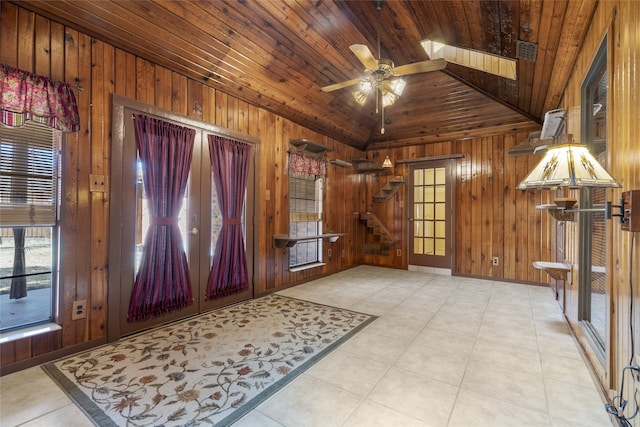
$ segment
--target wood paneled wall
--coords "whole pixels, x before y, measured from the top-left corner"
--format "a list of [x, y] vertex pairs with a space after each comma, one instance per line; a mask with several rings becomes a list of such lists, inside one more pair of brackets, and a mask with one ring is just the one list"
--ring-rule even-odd
[[[526, 137], [526, 133], [514, 132], [499, 136], [390, 149], [389, 154], [396, 166], [389, 175], [360, 175], [347, 168], [328, 165], [329, 177], [325, 190], [325, 230], [348, 234], [325, 248], [326, 267], [295, 273], [287, 271], [288, 250], [272, 248], [272, 235], [288, 232], [288, 183], [285, 171], [289, 139], [307, 138], [331, 148], [330, 158], [348, 159], [364, 157], [362, 153], [265, 110], [256, 107], [65, 26], [32, 13], [12, 3], [0, 2], [0, 62], [83, 87], [76, 92], [82, 121], [82, 132], [68, 136], [63, 150], [64, 179], [61, 265], [63, 290], [60, 315], [62, 331], [0, 345], [1, 367], [12, 366], [106, 339], [109, 224], [109, 193], [89, 192], [90, 175], [110, 175], [111, 94], [116, 94], [260, 138], [259, 220], [257, 294], [263, 294], [364, 263], [399, 268], [407, 268], [406, 189], [384, 204], [374, 204], [371, 199], [392, 175], [407, 175], [408, 166], [396, 163], [400, 160], [462, 153], [463, 157], [456, 161], [456, 229], [454, 274], [527, 282], [551, 283], [549, 277], [531, 268], [533, 260], [555, 260], [556, 222], [534, 206], [549, 202], [550, 192], [519, 191], [514, 188], [537, 161], [537, 156], [509, 157], [506, 150]], [[590, 33], [562, 102], [571, 111], [579, 106], [579, 86], [604, 33], [611, 27], [614, 50], [611, 62], [611, 171], [626, 188], [640, 188], [640, 132], [637, 117], [638, 98], [637, 53], [640, 48], [640, 2], [605, 1], [600, 3]], [[629, 235], [612, 226], [610, 233], [612, 259], [610, 259], [612, 325], [622, 325], [611, 330], [611, 365], [598, 371], [603, 384], [613, 383], [628, 360], [630, 344], [626, 328], [630, 320], [628, 271], [630, 247]], [[358, 212], [373, 211], [401, 242], [401, 256], [362, 256], [365, 228], [358, 220]], [[70, 321], [71, 302], [87, 298], [90, 310], [86, 319]], [[574, 283], [569, 288], [567, 315], [577, 331], [577, 300]], [[575, 256], [574, 231], [568, 226], [566, 243], [570, 257]], [[579, 128], [579, 115], [569, 114], [571, 132]], [[381, 162], [388, 151], [370, 152], [369, 157]], [[611, 191], [611, 201], [620, 197], [620, 191]], [[491, 258], [500, 257], [500, 265], [492, 266]], [[640, 253], [640, 242], [636, 239], [635, 253]]]
[[[326, 230], [348, 233], [335, 243], [324, 245], [325, 266], [297, 273], [288, 272], [288, 249], [273, 249], [272, 234], [288, 233], [288, 184], [286, 168], [290, 139], [306, 138], [331, 148], [328, 158], [348, 159], [362, 156], [361, 152], [262, 109], [256, 107], [96, 39], [7, 2], [0, 2], [0, 62], [78, 86], [76, 91], [82, 128], [80, 132], [67, 135], [63, 150], [62, 232], [60, 258], [61, 295], [59, 319], [62, 331], [3, 344], [0, 348], [1, 365], [5, 367], [60, 351], [106, 340], [107, 318], [109, 223], [109, 192], [90, 192], [91, 175], [102, 175], [109, 179], [110, 165], [112, 94], [117, 94], [170, 111], [260, 138], [260, 175], [258, 193], [262, 195], [259, 210], [260, 231], [257, 257], [260, 261], [254, 276], [258, 295], [362, 264], [360, 246], [357, 242], [359, 225], [354, 216], [364, 205], [362, 195], [363, 178], [349, 173], [347, 169], [328, 165], [328, 178], [324, 194], [326, 207], [324, 217]], [[71, 321], [71, 302], [86, 298], [89, 309], [86, 319]], [[268, 201], [265, 197], [267, 190], [271, 193]]]
[[[608, 147], [608, 170], [622, 184], [623, 189], [608, 190], [607, 199], [615, 203], [620, 199], [622, 190], [640, 189], [640, 123], [637, 118], [640, 105], [640, 77], [638, 70], [640, 63], [640, 2], [632, 1], [603, 1], [598, 3], [598, 8], [563, 98], [562, 106], [568, 110], [568, 131], [578, 138], [580, 133], [580, 102], [582, 82], [604, 37], [608, 36]], [[623, 367], [628, 365], [634, 353], [638, 353], [640, 314], [637, 309], [630, 313], [631, 297], [637, 303], [640, 292], [638, 278], [640, 274], [640, 238], [636, 235], [633, 251], [633, 295], [630, 295], [630, 261], [632, 238], [631, 233], [622, 231], [616, 220], [607, 222], [607, 268], [608, 276], [607, 291], [610, 296], [607, 300], [608, 318], [607, 359], [604, 365], [598, 360], [580, 326], [578, 316], [578, 283], [573, 283], [569, 289], [567, 304], [567, 317], [597, 373], [602, 386], [612, 397], [620, 387], [621, 374]], [[571, 263], [578, 266], [578, 223], [567, 225], [567, 246]], [[630, 321], [634, 323], [635, 349], [631, 347]], [[625, 389], [631, 394], [635, 390], [628, 377]], [[631, 403], [634, 399], [630, 394], [625, 397]], [[634, 364], [640, 363], [636, 357]]]
[[[395, 252], [387, 256], [364, 256], [367, 263], [384, 266], [407, 268], [407, 219], [411, 213], [406, 211], [407, 188], [400, 192], [398, 197], [383, 204], [372, 202], [372, 198], [392, 176], [401, 175], [408, 179], [408, 165], [397, 161], [459, 154], [464, 157], [456, 159], [455, 206], [455, 241], [453, 274], [528, 282], [550, 283], [547, 276], [532, 267], [532, 262], [538, 260], [555, 261], [556, 222], [534, 207], [547, 202], [548, 195], [543, 192], [515, 190], [516, 186], [541, 158], [537, 156], [507, 156], [508, 149], [529, 136], [527, 132], [514, 132], [505, 135], [401, 148], [390, 148], [388, 152], [395, 166], [387, 175], [367, 178], [367, 210], [372, 211], [403, 244], [401, 259]], [[371, 159], [381, 162], [388, 151], [371, 152]], [[492, 265], [492, 257], [499, 257], [499, 266]]]

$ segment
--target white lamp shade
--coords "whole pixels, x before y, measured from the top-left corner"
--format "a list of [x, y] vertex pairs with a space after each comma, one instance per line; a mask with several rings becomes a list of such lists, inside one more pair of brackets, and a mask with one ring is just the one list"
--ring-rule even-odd
[[387, 155], [383, 163], [382, 162], [382, 167], [385, 168], [392, 168], [393, 166], [393, 165], [388, 155]]

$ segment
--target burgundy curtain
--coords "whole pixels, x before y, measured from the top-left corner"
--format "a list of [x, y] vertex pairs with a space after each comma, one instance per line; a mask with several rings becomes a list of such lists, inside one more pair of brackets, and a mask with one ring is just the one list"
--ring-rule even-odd
[[209, 135], [208, 138], [213, 177], [222, 215], [222, 228], [218, 237], [213, 257], [212, 265], [207, 285], [206, 298], [211, 299], [232, 295], [249, 289], [247, 264], [241, 218], [243, 210], [247, 183], [251, 145], [215, 135]]
[[193, 300], [186, 255], [180, 230], [178, 226], [178, 217], [186, 189], [192, 157], [195, 135], [195, 130], [183, 127], [142, 115], [135, 115], [134, 120], [136, 141], [143, 172], [143, 183], [147, 198], [151, 218], [144, 242], [141, 265], [135, 280], [129, 307], [128, 320], [132, 321], [146, 319], [170, 311], [182, 308], [192, 304]]
[[75, 97], [68, 83], [59, 82], [46, 77], [27, 72], [4, 64], [0, 64], [0, 123], [9, 126], [22, 126], [26, 120], [32, 120], [64, 132], [75, 132], [80, 130], [80, 121]]

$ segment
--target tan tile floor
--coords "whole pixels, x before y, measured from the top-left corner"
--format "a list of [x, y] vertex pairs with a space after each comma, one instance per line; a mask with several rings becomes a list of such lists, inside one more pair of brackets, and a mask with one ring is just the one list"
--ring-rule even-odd
[[[603, 402], [549, 288], [465, 278], [438, 276], [426, 273], [363, 266], [282, 291], [284, 295], [378, 315], [379, 319], [300, 376], [236, 423], [234, 427], [310, 427], [314, 426], [371, 427], [457, 427], [544, 426], [605, 427], [613, 425], [606, 415]], [[20, 426], [76, 427], [93, 425], [40, 368], [36, 367], [0, 378], [0, 423], [1, 427]]]

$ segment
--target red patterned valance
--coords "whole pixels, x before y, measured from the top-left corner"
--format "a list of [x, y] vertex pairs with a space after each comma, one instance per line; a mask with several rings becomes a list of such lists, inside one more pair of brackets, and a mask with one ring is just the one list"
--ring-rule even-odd
[[76, 132], [80, 130], [80, 123], [75, 96], [67, 83], [59, 82], [46, 77], [23, 71], [7, 65], [0, 64], [0, 123], [9, 126], [22, 126], [26, 120], [32, 120], [64, 132]]
[[289, 155], [289, 175], [294, 177], [307, 178], [313, 179], [317, 177], [323, 177], [327, 175], [326, 162], [322, 159], [310, 156], [304, 153], [292, 151]]

